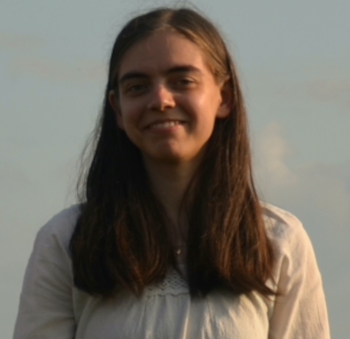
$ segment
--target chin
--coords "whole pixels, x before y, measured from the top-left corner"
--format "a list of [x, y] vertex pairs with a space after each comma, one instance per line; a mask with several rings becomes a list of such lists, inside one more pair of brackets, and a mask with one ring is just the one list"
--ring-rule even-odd
[[173, 154], [162, 154], [155, 157], [155, 158], [158, 162], [162, 162], [170, 164], [174, 164], [174, 165], [182, 163], [185, 161], [184, 157], [178, 155], [178, 154], [171, 153]]
[[175, 165], [173, 166], [184, 164], [198, 164], [199, 159], [201, 154], [194, 155], [192, 156], [188, 154], [186, 154], [175, 152], [160, 152], [162, 153], [155, 154], [152, 156], [153, 160], [159, 163], [163, 163], [169, 165]]
[[161, 145], [161, 147], [154, 147], [143, 150], [144, 159], [153, 162], [175, 165], [195, 163], [197, 164], [199, 159], [200, 159], [203, 152], [204, 148], [197, 150], [190, 150], [189, 147], [170, 147], [173, 146], [178, 146], [176, 145], [171, 145]]
[[157, 162], [171, 163], [176, 164], [181, 163], [184, 161], [186, 161], [186, 157], [185, 155], [172, 149], [161, 149], [163, 150], [152, 151], [154, 152], [146, 154], [148, 153], [144, 153], [146, 156], [144, 157]]

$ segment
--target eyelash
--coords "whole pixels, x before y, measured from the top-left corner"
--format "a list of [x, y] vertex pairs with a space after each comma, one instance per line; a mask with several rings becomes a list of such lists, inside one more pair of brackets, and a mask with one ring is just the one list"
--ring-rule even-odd
[[181, 85], [186, 85], [186, 86], [194, 84], [194, 81], [192, 79], [186, 78], [182, 78], [177, 81], [175, 82]]
[[[141, 94], [145, 92], [147, 90], [148, 86], [147, 84], [143, 84], [139, 83], [141, 84], [133, 84], [127, 87], [126, 88], [125, 92], [126, 94], [135, 95]], [[193, 79], [184, 77], [186, 78], [181, 78], [170, 81], [170, 83], [173, 87], [178, 88], [185, 88], [185, 89], [195, 84], [195, 82]]]
[[143, 92], [147, 86], [143, 84], [135, 84], [133, 85], [132, 85], [126, 88], [126, 93], [135, 94], [137, 94]]

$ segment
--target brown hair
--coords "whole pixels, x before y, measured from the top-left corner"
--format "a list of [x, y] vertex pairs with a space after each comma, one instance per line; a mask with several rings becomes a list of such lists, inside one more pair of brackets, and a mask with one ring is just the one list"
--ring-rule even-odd
[[119, 65], [124, 54], [132, 45], [161, 29], [170, 28], [181, 34], [202, 48], [208, 56], [209, 64], [216, 79], [227, 79], [227, 85], [232, 95], [232, 110], [227, 118], [217, 120], [202, 162], [191, 183], [191, 196], [184, 196], [189, 228], [187, 236], [188, 244], [187, 262], [189, 287], [191, 295], [203, 295], [220, 286], [228, 287], [235, 293], [246, 293], [255, 290], [266, 296], [274, 293], [266, 284], [267, 279], [272, 278], [274, 259], [272, 247], [266, 235], [261, 208], [252, 179], [247, 120], [242, 94], [234, 65], [223, 39], [211, 22], [193, 10], [182, 8], [178, 9], [160, 8], [139, 16], [128, 22], [117, 37], [111, 55], [108, 80], [100, 122], [96, 129], [96, 141], [92, 160], [81, 195], [81, 212], [70, 245], [72, 256], [75, 286], [91, 294], [107, 296], [122, 288], [127, 288], [138, 294], [145, 286], [163, 280], [170, 265], [176, 266], [174, 257], [164, 222], [164, 210], [150, 188], [140, 152], [131, 142], [123, 131], [117, 127], [113, 110], [108, 101], [108, 94], [113, 88], [117, 94]]

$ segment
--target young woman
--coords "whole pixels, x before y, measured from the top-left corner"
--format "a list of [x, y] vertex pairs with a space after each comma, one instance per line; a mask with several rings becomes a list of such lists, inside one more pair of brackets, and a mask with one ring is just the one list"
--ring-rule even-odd
[[162, 339], [297, 338], [320, 339], [329, 338], [328, 320], [321, 279], [311, 244], [299, 221], [289, 213], [259, 201], [253, 185], [245, 108], [235, 67], [223, 40], [210, 22], [191, 9], [165, 9], [152, 11], [131, 20], [118, 35], [112, 53], [102, 115], [97, 129], [94, 153], [86, 179], [81, 204], [61, 212], [39, 231], [26, 272], [14, 338], [93, 339], [157, 338]]

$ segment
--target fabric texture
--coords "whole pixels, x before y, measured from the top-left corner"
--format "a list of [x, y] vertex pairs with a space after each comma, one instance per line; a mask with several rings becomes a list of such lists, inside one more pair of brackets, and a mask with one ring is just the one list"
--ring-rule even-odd
[[79, 212], [79, 207], [75, 206], [63, 211], [50, 220], [38, 233], [30, 259], [26, 270], [14, 334], [14, 339], [172, 339], [264, 339], [330, 339], [327, 312], [321, 278], [311, 243], [299, 220], [289, 213], [270, 205], [264, 204], [263, 208], [267, 233], [275, 249], [277, 258], [275, 273], [275, 280], [282, 295], [268, 299], [255, 292], [239, 296], [234, 295], [228, 291], [218, 290], [203, 298], [191, 299], [186, 282], [175, 270], [170, 270], [165, 280], [159, 284], [147, 287], [142, 296], [137, 297], [127, 291], [122, 291], [114, 298], [108, 300], [91, 296], [75, 288], [73, 284], [72, 267], [68, 246]]

